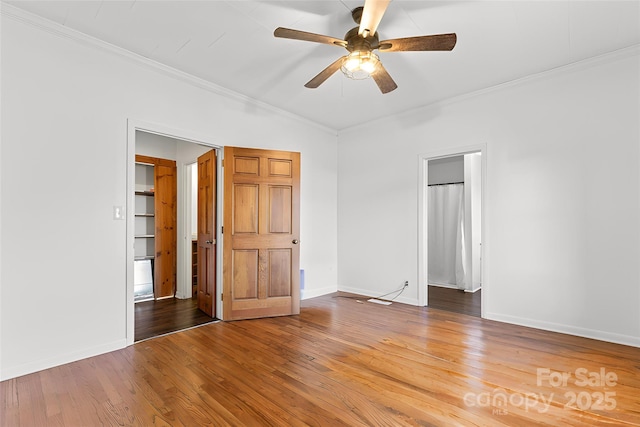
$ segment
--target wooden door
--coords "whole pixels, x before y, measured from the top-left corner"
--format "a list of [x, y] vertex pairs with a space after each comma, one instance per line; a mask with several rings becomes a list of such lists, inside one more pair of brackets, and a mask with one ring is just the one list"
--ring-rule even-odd
[[216, 161], [216, 152], [212, 150], [198, 157], [198, 180], [197, 259], [197, 300], [198, 308], [211, 317], [215, 317], [216, 275]]
[[226, 147], [224, 153], [224, 188], [223, 319], [228, 320], [299, 314], [299, 207], [300, 153]]
[[169, 298], [174, 296], [176, 291], [177, 247], [177, 170], [175, 161], [171, 160], [140, 155], [136, 155], [136, 161], [154, 165], [154, 208], [155, 214], [154, 219], [155, 223], [154, 230], [155, 249], [154, 258], [154, 295], [156, 299]]

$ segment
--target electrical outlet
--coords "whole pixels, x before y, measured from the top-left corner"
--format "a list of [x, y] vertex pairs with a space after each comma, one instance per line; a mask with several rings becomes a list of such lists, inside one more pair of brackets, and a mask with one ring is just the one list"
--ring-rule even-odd
[[404, 282], [404, 287], [408, 287], [409, 286], [409, 282], [407, 281]]

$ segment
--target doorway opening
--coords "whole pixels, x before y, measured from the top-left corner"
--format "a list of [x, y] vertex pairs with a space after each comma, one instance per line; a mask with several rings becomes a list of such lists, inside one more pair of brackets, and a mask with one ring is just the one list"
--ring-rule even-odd
[[[214, 248], [206, 253], [211, 260], [203, 260], [198, 258], [198, 225], [199, 207], [206, 205], [206, 210], [213, 219], [208, 223], [210, 236], [205, 240], [210, 248], [219, 241], [217, 219], [220, 215], [220, 192], [217, 187], [219, 170], [217, 153], [220, 148], [203, 138], [157, 125], [129, 122], [127, 187], [132, 197], [127, 208], [127, 344], [216, 321], [219, 305], [219, 291], [216, 286], [219, 281], [219, 255]], [[213, 161], [211, 183], [208, 188], [209, 196], [208, 202], [199, 201], [198, 159], [205, 153]], [[198, 296], [198, 264], [207, 261], [209, 281], [204, 281], [210, 290], [208, 310], [202, 311], [202, 300]]]
[[458, 150], [451, 150], [421, 156], [421, 199], [419, 216], [420, 228], [420, 290], [419, 297], [422, 303], [433, 308], [465, 314], [482, 318], [483, 301], [486, 293], [486, 285], [483, 281], [482, 267], [483, 261], [482, 252], [484, 235], [483, 230], [483, 195], [485, 191], [485, 145]]

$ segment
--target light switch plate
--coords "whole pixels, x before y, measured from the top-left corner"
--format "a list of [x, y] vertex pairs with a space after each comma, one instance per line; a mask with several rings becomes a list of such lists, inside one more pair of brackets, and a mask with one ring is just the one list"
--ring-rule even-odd
[[125, 218], [125, 214], [123, 206], [113, 206], [113, 219], [116, 220], [124, 220]]

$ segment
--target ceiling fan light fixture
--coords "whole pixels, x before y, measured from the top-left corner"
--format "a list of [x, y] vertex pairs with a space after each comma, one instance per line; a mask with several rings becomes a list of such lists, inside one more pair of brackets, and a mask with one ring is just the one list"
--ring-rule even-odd
[[341, 71], [348, 77], [352, 79], [357, 80], [369, 78], [376, 69], [380, 63], [379, 58], [377, 55], [370, 51], [353, 51], [346, 56], [341, 67]]
[[458, 36], [454, 33], [429, 35], [389, 39], [380, 41], [377, 31], [378, 26], [391, 0], [365, 0], [365, 6], [352, 9], [352, 17], [358, 26], [350, 29], [345, 35], [343, 39], [297, 30], [279, 27], [274, 32], [275, 37], [306, 41], [336, 46], [346, 49], [350, 53], [337, 59], [309, 81], [304, 86], [311, 89], [317, 88], [330, 77], [340, 69], [349, 79], [365, 79], [371, 77], [384, 95], [398, 88], [396, 84], [379, 59], [372, 51], [377, 50], [384, 52], [411, 51], [452, 51], [456, 44]]

